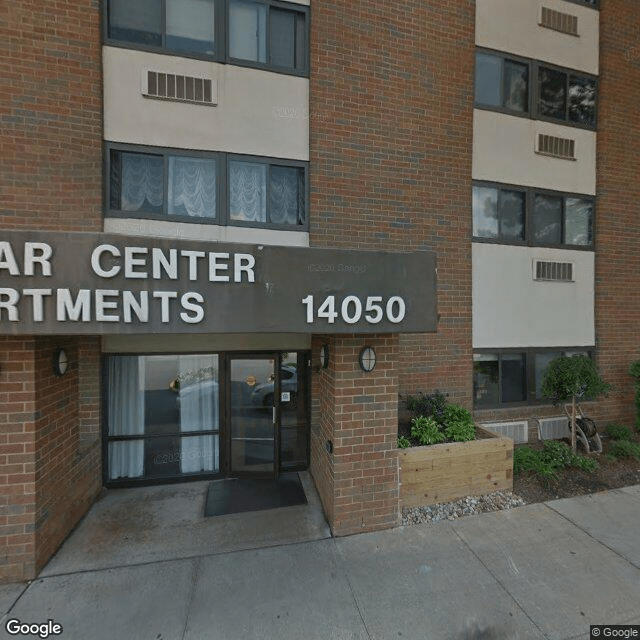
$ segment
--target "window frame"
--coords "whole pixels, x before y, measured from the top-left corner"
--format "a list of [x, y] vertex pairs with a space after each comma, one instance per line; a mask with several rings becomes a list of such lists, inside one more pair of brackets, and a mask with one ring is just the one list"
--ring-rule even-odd
[[[109, 142], [104, 142], [104, 201], [103, 218], [137, 219], [179, 223], [256, 228], [271, 230], [280, 230], [296, 232], [309, 232], [309, 201], [310, 195], [308, 162], [304, 161], [211, 151], [193, 150]], [[229, 163], [233, 160], [259, 163], [268, 165], [267, 180], [267, 218], [270, 206], [268, 189], [269, 171], [271, 166], [279, 166], [303, 170], [304, 188], [304, 220], [302, 224], [292, 225], [239, 221], [230, 219], [229, 210]], [[111, 208], [111, 151], [157, 155], [163, 156], [163, 213], [126, 211]], [[191, 158], [215, 159], [217, 184], [216, 199], [217, 214], [216, 219], [168, 214], [169, 156], [181, 156]]]
[[[598, 116], [599, 82], [598, 76], [579, 70], [567, 68], [543, 61], [530, 59], [504, 52], [476, 46], [476, 54], [492, 55], [505, 60], [528, 65], [528, 110], [525, 112], [509, 109], [503, 106], [497, 107], [490, 105], [475, 102], [475, 91], [477, 79], [475, 75], [475, 56], [474, 59], [474, 109], [496, 112], [517, 117], [541, 121], [584, 130], [596, 132], [598, 127]], [[566, 74], [567, 80], [567, 93], [565, 109], [565, 118], [561, 119], [540, 115], [539, 101], [540, 97], [539, 72], [540, 68], [545, 68]], [[568, 87], [570, 76], [589, 79], [595, 81], [596, 93], [596, 99], [594, 109], [594, 126], [577, 122], [573, 122], [568, 119], [569, 104]]]
[[595, 2], [590, 2], [587, 0], [564, 0], [567, 2], [590, 8], [594, 10], [598, 11], [600, 3], [599, 0], [595, 0]]
[[[472, 180], [472, 203], [473, 201], [473, 187], [494, 188], [505, 191], [519, 191], [525, 193], [524, 231], [525, 235], [524, 241], [504, 240], [500, 238], [490, 238], [471, 235], [473, 242], [520, 246], [554, 248], [566, 250], [589, 251], [595, 251], [595, 224], [597, 199], [594, 195], [560, 191], [491, 181]], [[565, 233], [566, 213], [566, 200], [571, 198], [587, 200], [593, 203], [593, 213], [591, 221], [591, 243], [582, 245], [547, 243], [536, 243], [533, 238], [534, 204], [536, 195], [542, 195], [562, 198], [562, 208], [561, 233], [563, 238]], [[471, 212], [472, 222], [472, 235], [473, 233], [473, 208]]]
[[499, 377], [498, 384], [499, 398], [502, 394], [501, 359], [503, 355], [516, 354], [525, 354], [525, 401], [505, 402], [500, 401], [496, 404], [478, 405], [475, 399], [475, 361], [474, 359], [473, 384], [473, 397], [474, 411], [490, 410], [529, 406], [547, 406], [553, 404], [549, 398], [536, 398], [535, 358], [536, 354], [558, 352], [562, 355], [573, 354], [577, 352], [586, 352], [589, 358], [596, 359], [595, 346], [558, 346], [554, 347], [524, 347], [502, 348], [479, 348], [473, 350], [473, 355], [497, 355], [499, 364]]
[[[229, 4], [230, 0], [214, 0], [214, 36], [215, 40], [214, 45], [215, 50], [213, 54], [205, 54], [186, 50], [166, 48], [166, 6], [167, 0], [160, 0], [162, 5], [161, 10], [162, 45], [158, 46], [120, 40], [110, 37], [109, 33], [110, 23], [109, 16], [110, 0], [105, 0], [103, 4], [103, 25], [102, 30], [103, 44], [120, 48], [137, 50], [198, 60], [212, 61], [224, 64], [254, 68], [282, 74], [304, 77], [308, 77], [310, 68], [310, 7], [306, 5], [278, 0], [251, 0], [255, 3], [267, 5], [267, 48], [269, 35], [270, 13], [271, 7], [292, 12], [302, 16], [304, 20], [304, 39], [302, 56], [303, 66], [298, 69], [272, 65], [269, 61], [265, 63], [233, 58], [229, 54], [229, 21], [230, 17]], [[268, 47], [267, 54], [269, 59], [271, 54]]]

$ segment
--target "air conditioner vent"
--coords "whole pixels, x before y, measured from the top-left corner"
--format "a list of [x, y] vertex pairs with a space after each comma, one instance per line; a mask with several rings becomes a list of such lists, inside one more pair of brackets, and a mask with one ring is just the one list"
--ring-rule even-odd
[[498, 434], [513, 439], [514, 443], [524, 443], [528, 442], [528, 421], [516, 421], [514, 422], [505, 422], [482, 424], [481, 426], [485, 429]]
[[150, 70], [146, 70], [143, 74], [142, 83], [142, 92], [145, 97], [196, 104], [217, 105], [217, 83], [209, 78], [200, 78], [175, 74], [164, 73]]
[[575, 140], [553, 136], [545, 134], [538, 134], [537, 139], [537, 144], [536, 153], [562, 159], [575, 160]]
[[573, 263], [567, 262], [557, 262], [538, 260], [534, 260], [534, 270], [533, 274], [534, 280], [543, 281], [574, 282], [573, 274]]
[[541, 9], [541, 13], [540, 26], [571, 35], [578, 36], [578, 20], [577, 16], [560, 12], [543, 6]]
[[539, 439], [544, 440], [567, 438], [570, 434], [569, 429], [568, 417], [562, 415], [561, 417], [545, 418], [539, 420]]

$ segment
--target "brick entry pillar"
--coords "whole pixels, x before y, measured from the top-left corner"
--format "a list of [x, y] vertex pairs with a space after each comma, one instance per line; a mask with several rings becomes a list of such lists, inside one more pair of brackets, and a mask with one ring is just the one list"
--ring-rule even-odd
[[[0, 570], [0, 583], [33, 579], [86, 512], [101, 488], [101, 445], [99, 425], [100, 397], [100, 344], [97, 338], [0, 337]], [[69, 357], [69, 370], [62, 376], [55, 376], [53, 370], [53, 356], [58, 347], [64, 347]]]
[[[398, 524], [400, 514], [399, 499], [399, 478], [397, 438], [398, 376], [398, 335], [314, 337], [312, 360], [312, 387], [311, 470], [333, 533], [338, 536], [393, 527]], [[377, 359], [375, 369], [367, 374], [359, 367], [359, 354], [364, 345], [375, 348]], [[329, 367], [320, 369], [319, 350], [323, 342], [329, 346]]]

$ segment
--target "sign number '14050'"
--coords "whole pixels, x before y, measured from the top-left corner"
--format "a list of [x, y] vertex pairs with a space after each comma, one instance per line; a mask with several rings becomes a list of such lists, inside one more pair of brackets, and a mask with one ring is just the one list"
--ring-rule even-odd
[[392, 296], [385, 301], [382, 296], [368, 296], [364, 301], [353, 295], [346, 296], [340, 301], [336, 301], [336, 296], [332, 295], [327, 296], [316, 309], [314, 295], [308, 295], [300, 301], [306, 306], [306, 323], [311, 324], [318, 320], [322, 319], [331, 324], [339, 318], [347, 324], [355, 324], [364, 319], [367, 323], [376, 324], [385, 319], [390, 322], [396, 324], [401, 323], [406, 313], [406, 307], [404, 299], [398, 296]]

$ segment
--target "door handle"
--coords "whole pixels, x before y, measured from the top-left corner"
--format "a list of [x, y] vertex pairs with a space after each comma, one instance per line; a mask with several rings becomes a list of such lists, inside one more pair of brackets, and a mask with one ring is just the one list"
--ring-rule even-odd
[[273, 424], [275, 425], [276, 423], [276, 409], [275, 405], [272, 409]]

